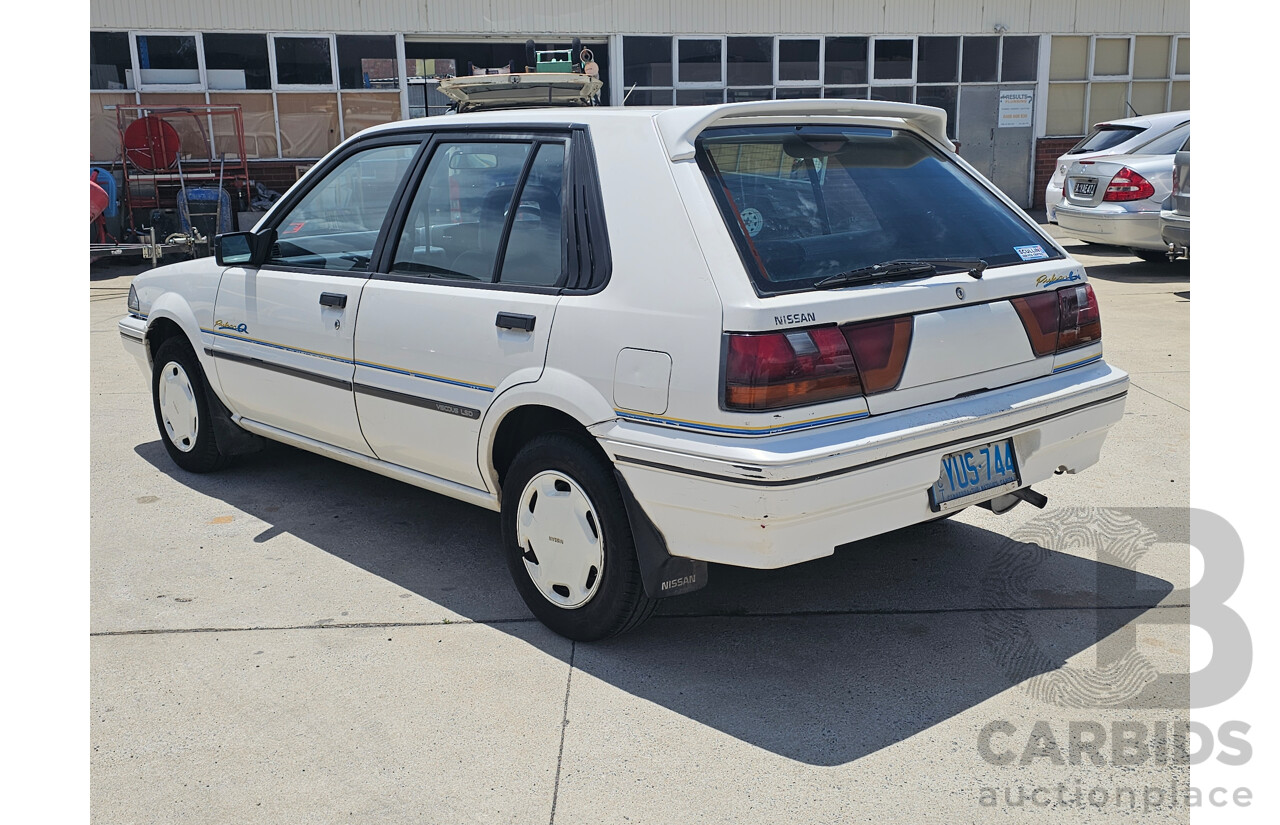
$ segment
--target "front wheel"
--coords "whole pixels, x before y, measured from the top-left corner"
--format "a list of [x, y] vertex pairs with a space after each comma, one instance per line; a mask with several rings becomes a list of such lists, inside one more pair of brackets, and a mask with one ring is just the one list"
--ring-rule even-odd
[[535, 438], [515, 456], [503, 485], [501, 520], [506, 559], [516, 587], [528, 607], [540, 621], [562, 636], [578, 641], [593, 641], [613, 636], [635, 627], [652, 614], [657, 602], [645, 595], [625, 505], [606, 461], [582, 441], [566, 433], [552, 433]]
[[152, 384], [153, 406], [162, 442], [173, 461], [180, 467], [190, 472], [201, 473], [213, 471], [225, 465], [229, 457], [219, 448], [215, 435], [211, 411], [206, 393], [206, 380], [198, 359], [185, 338], [171, 337], [163, 342], [156, 353]]

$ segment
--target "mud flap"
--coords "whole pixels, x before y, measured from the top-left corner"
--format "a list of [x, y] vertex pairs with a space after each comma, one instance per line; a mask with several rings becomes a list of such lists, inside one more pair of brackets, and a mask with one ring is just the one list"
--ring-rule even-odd
[[209, 385], [206, 377], [205, 383], [205, 392], [212, 420], [215, 439], [220, 450], [227, 455], [241, 455], [257, 452], [263, 449], [266, 443], [265, 439], [238, 426], [232, 420], [230, 412]]
[[699, 590], [708, 583], [708, 564], [704, 561], [672, 556], [668, 551], [664, 538], [635, 498], [622, 475], [615, 468], [614, 473], [628, 514], [646, 595], [654, 599], [686, 594]]

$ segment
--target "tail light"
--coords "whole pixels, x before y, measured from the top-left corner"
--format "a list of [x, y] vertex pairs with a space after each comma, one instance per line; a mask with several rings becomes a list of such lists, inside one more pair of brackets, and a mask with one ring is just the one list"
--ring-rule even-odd
[[1180, 171], [1176, 164], [1175, 164], [1172, 175], [1171, 186], [1172, 194], [1177, 195], [1181, 194], [1180, 177], [1181, 179]]
[[1103, 197], [1103, 201], [1118, 202], [1141, 200], [1151, 198], [1155, 192], [1153, 185], [1146, 179], [1138, 173], [1125, 166], [1113, 176]]
[[910, 344], [912, 321], [910, 315], [898, 318], [851, 325], [761, 334], [729, 334], [725, 381], [725, 408], [741, 410], [769, 410], [817, 403], [892, 389], [900, 381]]
[[1050, 355], [1101, 340], [1100, 314], [1095, 294], [1090, 284], [1064, 288], [1054, 292], [1018, 297], [1011, 301], [1022, 321], [1034, 354], [1038, 357]]

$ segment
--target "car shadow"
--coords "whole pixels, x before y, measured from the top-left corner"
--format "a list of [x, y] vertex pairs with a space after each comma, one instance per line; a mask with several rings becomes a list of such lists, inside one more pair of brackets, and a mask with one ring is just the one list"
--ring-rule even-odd
[[[1026, 682], [1061, 670], [1068, 659], [1120, 631], [1171, 593], [1170, 582], [954, 521], [928, 524], [840, 547], [833, 556], [789, 568], [764, 571], [713, 565], [704, 591], [663, 602], [653, 619], [630, 633], [600, 643], [573, 645], [573, 666], [615, 688], [773, 753], [811, 765], [838, 766], [884, 749]], [[271, 525], [253, 539], [263, 543], [284, 532], [471, 620], [485, 623], [563, 659], [563, 646], [551, 645], [516, 594], [501, 554], [497, 514], [293, 448], [274, 444], [217, 474], [193, 475], [174, 467], [158, 440], [136, 446], [137, 455], [178, 482]]]

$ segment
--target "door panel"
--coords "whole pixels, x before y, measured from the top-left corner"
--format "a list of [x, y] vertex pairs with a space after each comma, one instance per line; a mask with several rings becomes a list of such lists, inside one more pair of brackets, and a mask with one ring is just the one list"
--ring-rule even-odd
[[245, 417], [310, 438], [367, 455], [373, 454], [360, 432], [353, 394], [355, 320], [368, 270], [396, 194], [421, 143], [421, 138], [404, 137], [354, 149], [328, 163], [329, 168], [271, 223], [278, 240], [263, 268], [231, 267], [224, 271], [216, 297], [213, 353], [219, 379], [232, 409]]
[[[254, 420], [367, 455], [372, 455], [360, 432], [352, 396], [354, 323], [364, 279], [311, 273], [262, 270], [233, 267], [224, 271], [217, 295], [214, 351], [220, 383], [236, 412]], [[321, 295], [345, 296], [345, 307], [321, 305]]]
[[355, 343], [355, 399], [363, 434], [378, 458], [479, 489], [486, 487], [478, 462], [479, 425], [496, 392], [505, 386], [537, 380], [542, 371], [559, 290], [567, 278], [564, 186], [567, 142], [558, 138], [491, 140], [441, 138], [405, 211], [402, 229], [388, 257], [389, 275], [369, 281], [363, 294]]

